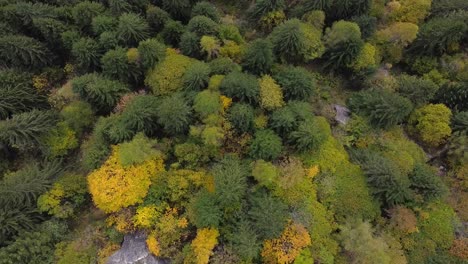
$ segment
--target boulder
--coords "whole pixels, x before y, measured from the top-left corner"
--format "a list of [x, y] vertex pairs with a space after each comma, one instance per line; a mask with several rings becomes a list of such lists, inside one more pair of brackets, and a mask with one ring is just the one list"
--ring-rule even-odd
[[334, 104], [333, 106], [336, 112], [335, 119], [339, 124], [346, 125], [350, 118], [350, 110], [343, 106]]
[[168, 264], [169, 262], [165, 260], [157, 258], [150, 253], [147, 247], [146, 242], [147, 234], [140, 232], [129, 234], [125, 235], [123, 243], [120, 250], [116, 252], [108, 258], [107, 264]]

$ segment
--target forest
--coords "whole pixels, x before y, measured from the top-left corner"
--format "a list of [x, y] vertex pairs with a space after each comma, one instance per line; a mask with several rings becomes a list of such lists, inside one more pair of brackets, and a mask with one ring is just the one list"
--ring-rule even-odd
[[[175, 264], [468, 264], [468, 0], [39, 0], [0, 0], [0, 264], [134, 264], [138, 263]], [[129, 242], [135, 236], [141, 237], [146, 260], [117, 260], [137, 247]]]

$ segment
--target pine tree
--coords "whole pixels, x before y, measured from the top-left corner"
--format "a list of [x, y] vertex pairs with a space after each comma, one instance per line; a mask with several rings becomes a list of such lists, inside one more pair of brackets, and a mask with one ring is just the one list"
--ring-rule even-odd
[[85, 71], [96, 69], [99, 65], [99, 60], [101, 55], [98, 43], [94, 39], [90, 38], [82, 38], [78, 41], [73, 43], [71, 53], [72, 56], [80, 70]]
[[140, 55], [142, 67], [146, 70], [152, 69], [157, 63], [163, 60], [165, 56], [165, 52], [166, 48], [164, 44], [160, 43], [158, 40], [154, 39], [147, 39], [145, 40], [140, 42], [138, 46], [138, 51]]
[[44, 66], [50, 63], [51, 53], [45, 45], [38, 41], [32, 38], [24, 36], [18, 35], [9, 35], [0, 37], [0, 57], [5, 65], [6, 66], [12, 67], [35, 68]]
[[190, 106], [186, 104], [186, 99], [179, 94], [174, 94], [161, 100], [161, 102], [158, 108], [158, 123], [164, 127], [165, 131], [169, 134], [180, 134], [185, 132], [188, 130], [191, 119], [192, 112]]
[[45, 97], [39, 94], [31, 87], [25, 84], [20, 83], [16, 85], [7, 84], [0, 86], [0, 119], [4, 119], [9, 117], [13, 114], [24, 112], [31, 110], [34, 108], [43, 108], [47, 105]]
[[130, 13], [126, 13], [119, 17], [118, 25], [116, 30], [117, 36], [124, 44], [132, 46], [145, 39], [149, 36], [149, 26], [143, 18], [136, 14]]
[[261, 39], [259, 39], [252, 42], [248, 48], [244, 56], [243, 63], [242, 63], [246, 70], [255, 74], [265, 74], [269, 72], [273, 64], [274, 60], [272, 45], [270, 41]]

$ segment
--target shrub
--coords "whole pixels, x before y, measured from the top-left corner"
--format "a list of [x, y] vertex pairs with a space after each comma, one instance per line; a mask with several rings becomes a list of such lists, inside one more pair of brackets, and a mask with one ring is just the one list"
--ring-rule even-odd
[[194, 63], [188, 67], [183, 76], [183, 80], [185, 88], [186, 89], [190, 91], [197, 91], [201, 90], [207, 86], [209, 79], [210, 69], [208, 65], [206, 63], [202, 62], [196, 62]]
[[374, 126], [386, 128], [403, 122], [411, 112], [413, 107], [409, 100], [396, 94], [387, 91], [379, 90], [373, 91], [362, 91], [354, 94], [348, 101], [348, 105], [352, 111], [367, 117]]
[[255, 124], [254, 125], [254, 120], [255, 118], [253, 109], [250, 105], [242, 103], [236, 103], [229, 109], [228, 118], [229, 120], [233, 125], [236, 129], [238, 131], [241, 133], [247, 132], [251, 132], [254, 128]]
[[205, 16], [194, 16], [189, 22], [187, 26], [188, 30], [195, 33], [199, 36], [211, 35], [215, 35], [217, 34], [219, 29], [219, 25], [215, 22], [209, 18]]
[[259, 81], [260, 91], [260, 103], [261, 107], [267, 110], [272, 110], [283, 106], [284, 104], [283, 96], [283, 92], [281, 88], [275, 81], [272, 77], [268, 75], [264, 75]]
[[157, 39], [147, 39], [140, 42], [138, 46], [138, 52], [140, 55], [141, 64], [145, 70], [149, 70], [154, 68], [158, 62], [163, 61], [166, 54], [165, 53], [166, 48], [164, 44], [160, 43]]
[[117, 36], [123, 43], [130, 46], [135, 45], [139, 42], [145, 39], [149, 36], [149, 26], [143, 18], [136, 14], [130, 13], [126, 13], [119, 17], [118, 25], [116, 30]]
[[191, 109], [189, 105], [187, 105], [185, 98], [178, 94], [174, 94], [161, 100], [161, 102], [158, 108], [158, 123], [162, 125], [168, 134], [179, 134], [183, 133], [187, 131], [191, 120]]
[[256, 103], [258, 99], [259, 90], [258, 83], [255, 77], [251, 75], [235, 71], [228, 74], [222, 81], [220, 88], [223, 94], [227, 95], [229, 97], [234, 98], [243, 102]]
[[282, 151], [282, 139], [271, 130], [261, 130], [256, 132], [253, 140], [250, 147], [250, 156], [255, 159], [271, 160], [275, 159], [279, 157]]
[[243, 61], [242, 65], [246, 70], [255, 74], [264, 74], [269, 72], [273, 64], [274, 58], [273, 56], [272, 45], [268, 40], [257, 39], [251, 43], [246, 52]]
[[407, 75], [402, 75], [397, 78], [398, 84], [398, 92], [405, 97], [409, 99], [417, 106], [423, 105], [424, 104], [431, 100], [438, 89], [438, 87], [435, 83], [430, 80], [417, 78], [418, 77]]
[[416, 134], [422, 141], [430, 146], [438, 146], [444, 142], [451, 134], [450, 121], [452, 114], [449, 108], [442, 104], [429, 104], [418, 109], [414, 111], [410, 118], [408, 122], [412, 133]]
[[274, 76], [278, 83], [283, 89], [286, 100], [308, 100], [310, 96], [314, 93], [315, 87], [316, 86], [314, 77], [308, 71], [303, 68], [299, 67], [287, 67], [282, 69], [276, 74]]

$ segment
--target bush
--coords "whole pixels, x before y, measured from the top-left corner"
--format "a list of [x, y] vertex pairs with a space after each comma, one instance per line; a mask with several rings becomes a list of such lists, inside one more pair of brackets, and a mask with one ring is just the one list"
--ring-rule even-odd
[[418, 109], [414, 111], [410, 118], [408, 122], [410, 127], [410, 131], [414, 134], [418, 136], [424, 143], [430, 146], [438, 146], [444, 142], [451, 134], [450, 121], [452, 114], [449, 108], [442, 104], [429, 104]]
[[212, 35], [217, 35], [219, 29], [219, 25], [215, 22], [209, 18], [205, 16], [194, 16], [189, 22], [187, 26], [188, 31], [195, 33], [199, 36]]
[[186, 99], [179, 94], [175, 94], [161, 100], [161, 102], [158, 108], [158, 123], [164, 127], [166, 133], [171, 134], [180, 134], [185, 132], [188, 130], [191, 119], [191, 108], [187, 104]]
[[303, 68], [299, 67], [287, 67], [282, 69], [276, 74], [274, 76], [278, 83], [283, 89], [286, 100], [308, 100], [313, 94], [316, 86], [314, 77], [308, 71]]
[[192, 9], [191, 16], [192, 18], [198, 16], [204, 16], [209, 18], [215, 22], [219, 22], [220, 16], [217, 9], [214, 5], [209, 2], [205, 1], [200, 2], [196, 3]]
[[145, 39], [149, 36], [149, 26], [143, 18], [136, 14], [130, 13], [126, 13], [119, 17], [118, 25], [116, 30], [118, 38], [125, 44], [131, 46], [135, 45], [139, 42]]
[[253, 108], [250, 105], [242, 103], [236, 103], [229, 109], [228, 118], [235, 128], [235, 129], [241, 133], [247, 132], [251, 132], [254, 129], [255, 125], [254, 121], [255, 117]]
[[255, 74], [265, 74], [269, 72], [273, 64], [274, 60], [272, 48], [272, 44], [267, 40], [257, 39], [251, 43], [246, 52], [243, 61], [242, 65], [246, 70]]
[[255, 159], [271, 160], [275, 159], [279, 157], [282, 151], [282, 139], [271, 130], [261, 130], [256, 132], [253, 140], [250, 147], [250, 156]]
[[156, 64], [164, 59], [165, 55], [166, 48], [164, 44], [160, 43], [157, 39], [147, 39], [140, 42], [138, 46], [138, 52], [140, 55], [141, 64], [145, 70], [153, 69]]
[[252, 75], [251, 75], [235, 71], [230, 73], [223, 79], [221, 84], [220, 89], [223, 93], [229, 97], [234, 98], [243, 102], [247, 102], [252, 104], [257, 102], [258, 100], [259, 89], [257, 79]]
[[368, 118], [371, 124], [378, 127], [387, 128], [398, 124], [404, 121], [414, 108], [409, 100], [396, 94], [387, 91], [379, 90], [371, 91], [363, 91], [356, 93], [349, 98], [348, 105], [352, 111], [353, 111]]
[[283, 92], [281, 88], [275, 81], [272, 77], [268, 75], [264, 75], [259, 81], [260, 91], [260, 103], [261, 107], [267, 110], [272, 110], [283, 106], [284, 104], [283, 96]]
[[209, 79], [210, 69], [208, 65], [206, 63], [202, 62], [196, 62], [189, 66], [185, 72], [182, 78], [184, 83], [185, 88], [189, 91], [198, 91], [203, 89], [207, 87]]
[[406, 75], [402, 75], [397, 78], [398, 84], [398, 92], [402, 95], [410, 100], [416, 105], [414, 106], [420, 106], [426, 103], [432, 99], [438, 89], [438, 87], [435, 83], [430, 80], [418, 78], [414, 76]]

